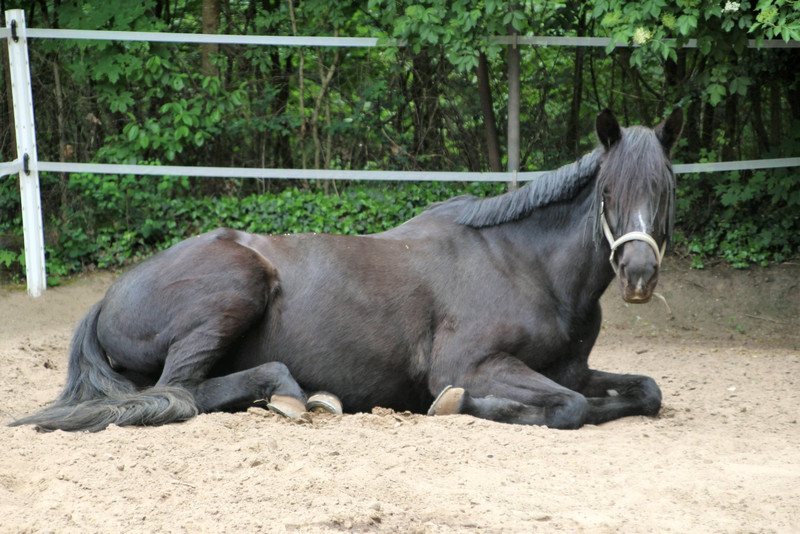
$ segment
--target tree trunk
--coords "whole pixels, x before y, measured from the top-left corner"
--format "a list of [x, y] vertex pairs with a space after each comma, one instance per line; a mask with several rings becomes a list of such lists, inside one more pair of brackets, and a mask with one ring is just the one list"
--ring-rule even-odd
[[168, 24], [170, 23], [170, 0], [157, 0], [154, 11], [156, 17], [162, 20]]
[[487, 146], [489, 164], [491, 172], [502, 172], [502, 166], [496, 122], [493, 106], [493, 101], [489, 79], [489, 74], [488, 61], [484, 52], [480, 52], [478, 59], [478, 66], [477, 71], [479, 96], [482, 113]]
[[758, 150], [763, 153], [769, 151], [770, 147], [769, 137], [765, 128], [763, 120], [762, 108], [761, 103], [763, 98], [762, 93], [761, 80], [759, 79], [749, 89], [749, 93], [752, 111], [752, 122], [754, 130], [756, 134]]
[[[202, 0], [202, 30], [204, 34], [216, 34], [219, 28], [220, 8], [219, 0]], [[201, 46], [201, 73], [207, 76], [218, 76], [219, 72], [217, 68], [213, 63], [213, 56], [219, 53], [219, 45], [216, 43], [203, 43]]]
[[411, 83], [411, 96], [414, 107], [414, 156], [434, 156], [440, 151], [437, 142], [438, 121], [439, 113], [438, 90], [435, 84], [434, 67], [426, 49], [422, 51], [413, 58], [413, 75]]
[[790, 113], [792, 120], [796, 121], [800, 120], [800, 90], [797, 83], [793, 86], [789, 86], [787, 89], [787, 97], [789, 105]]
[[[61, 80], [61, 71], [58, 57], [53, 53], [52, 64], [54, 79], [54, 88], [57, 110], [57, 127], [59, 142], [59, 161], [64, 162], [69, 160], [73, 155], [73, 147], [67, 143], [65, 132], [64, 109], [63, 94]], [[68, 203], [68, 197], [67, 193], [68, 189], [69, 179], [67, 173], [59, 173], [59, 180], [61, 192], [61, 199], [62, 217], [66, 216], [64, 212]]]
[[713, 135], [715, 108], [708, 102], [704, 104], [702, 122], [701, 141], [702, 147], [708, 151], [711, 151], [714, 137]]
[[[508, 70], [508, 114], [507, 137], [507, 170], [514, 173], [520, 170], [521, 137], [520, 132], [520, 94], [521, 90], [520, 49], [517, 43], [507, 46]], [[512, 191], [517, 189], [518, 183], [514, 174], [514, 179], [507, 184], [508, 190]], [[516, 36], [516, 31], [511, 33]]]
[[[316, 97], [311, 119], [312, 135], [315, 147], [315, 169], [330, 169], [332, 146], [332, 137], [330, 133], [331, 120], [330, 115], [330, 105], [328, 89], [338, 66], [340, 56], [339, 49], [335, 49], [333, 59], [330, 67], [326, 67], [323, 62], [323, 49], [317, 47], [317, 60], [320, 83], [319, 93]], [[325, 114], [325, 125], [329, 127], [324, 148], [319, 132], [320, 119], [323, 103]], [[322, 180], [323, 191], [327, 194], [333, 180]], [[338, 38], [338, 27], [334, 32], [334, 36]]]
[[[56, 116], [57, 134], [59, 146], [58, 151], [60, 163], [71, 159], [73, 152], [73, 147], [67, 143], [65, 129], [65, 110], [63, 93], [62, 89], [61, 62], [57, 51], [48, 54], [53, 73], [53, 87], [56, 106]], [[68, 204], [68, 187], [69, 179], [67, 173], [59, 173], [60, 204], [62, 220], [65, 216], [65, 211]], [[40, 0], [39, 3], [46, 29], [58, 29], [58, 10], [54, 11], [54, 17], [52, 21], [45, 0]], [[55, 9], [59, 7], [60, 2], [55, 2]]]
[[736, 150], [738, 135], [737, 130], [738, 120], [737, 122], [738, 108], [738, 95], [734, 94], [728, 97], [725, 104], [725, 143], [722, 152], [723, 161], [732, 161], [736, 159]]
[[698, 98], [695, 98], [689, 103], [684, 124], [684, 134], [687, 141], [686, 151], [690, 161], [695, 161], [699, 153], [699, 149], [701, 146], [700, 129], [701, 119], [701, 104]]
[[[582, 103], [583, 85], [583, 68], [585, 52], [585, 47], [575, 47], [575, 53], [573, 71], [572, 95], [569, 112], [567, 120], [565, 140], [565, 147], [568, 154], [572, 157], [578, 157], [578, 148], [579, 134], [580, 112]], [[586, 17], [580, 12], [577, 29], [577, 36], [581, 37], [585, 36], [586, 30]]]
[[[619, 48], [617, 52], [624, 75], [630, 85], [630, 92], [633, 99], [632, 105], [635, 109], [635, 120], [638, 122], [647, 123], [650, 119], [647, 109], [646, 104], [637, 69], [631, 66], [630, 62], [631, 56], [631, 50], [628, 48]], [[626, 122], [633, 122], [628, 114], [627, 106], [625, 106]]]
[[[311, 121], [312, 136], [315, 148], [315, 169], [329, 168], [330, 160], [330, 153], [323, 150], [322, 142], [319, 135], [320, 113], [322, 109], [323, 103], [326, 103], [328, 88], [333, 78], [339, 62], [339, 50], [335, 49], [333, 59], [330, 67], [326, 67], [323, 62], [323, 50], [317, 47], [317, 63], [320, 80], [320, 85], [319, 92], [315, 99], [315, 104], [312, 112]], [[334, 37], [338, 37], [338, 28], [334, 33]]]
[[[278, 90], [271, 104], [272, 115], [276, 117], [288, 112], [290, 98], [290, 86], [289, 81], [292, 74], [292, 56], [288, 55], [282, 65], [279, 50], [275, 46], [271, 53], [271, 85], [277, 86]], [[284, 134], [279, 131], [275, 131], [273, 137], [273, 163], [274, 167], [290, 168], [294, 167], [293, 151], [291, 147], [291, 134]]]
[[[301, 154], [301, 162], [303, 170], [307, 168], [307, 156], [304, 145], [304, 142], [307, 131], [307, 122], [305, 117], [304, 88], [304, 56], [303, 49], [300, 47], [298, 57], [298, 87], [299, 113], [301, 122], [300, 127], [298, 143], [298, 148]], [[294, 0], [289, 0], [289, 10], [293, 36], [297, 36], [297, 26], [294, 5]], [[310, 185], [307, 179], [303, 179], [303, 185], [305, 189], [309, 189]]]
[[772, 79], [770, 82], [770, 132], [772, 136], [772, 146], [779, 146], [782, 140], [782, 125], [781, 102], [781, 86], [776, 80]]
[[686, 76], [686, 55], [687, 51], [684, 47], [677, 51], [677, 61], [667, 60], [665, 66], [666, 89], [665, 93], [659, 101], [657, 112], [657, 116], [662, 116], [666, 109], [666, 105], [674, 103], [671, 96], [675, 94], [682, 95]]

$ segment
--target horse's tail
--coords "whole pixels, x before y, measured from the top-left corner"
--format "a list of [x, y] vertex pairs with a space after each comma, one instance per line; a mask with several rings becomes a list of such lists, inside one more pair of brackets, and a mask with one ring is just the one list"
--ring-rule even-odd
[[33, 424], [44, 430], [87, 431], [99, 431], [111, 424], [123, 425], [159, 425], [188, 419], [197, 415], [198, 409], [192, 394], [184, 388], [169, 386], [154, 387], [139, 391], [133, 383], [112, 369], [97, 336], [97, 323], [102, 305], [101, 301], [89, 311], [76, 329], [71, 345], [66, 384], [63, 390], [54, 403], [39, 412], [12, 422], [9, 426]]

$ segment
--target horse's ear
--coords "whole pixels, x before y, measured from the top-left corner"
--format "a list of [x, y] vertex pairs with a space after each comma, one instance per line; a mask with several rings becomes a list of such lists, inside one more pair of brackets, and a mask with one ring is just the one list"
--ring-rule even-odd
[[622, 134], [620, 126], [616, 118], [611, 110], [606, 108], [597, 115], [596, 122], [596, 133], [599, 140], [604, 147], [608, 150], [621, 139]]
[[655, 133], [667, 153], [674, 147], [682, 132], [684, 116], [681, 108], [676, 108], [667, 119], [663, 121], [654, 128]]

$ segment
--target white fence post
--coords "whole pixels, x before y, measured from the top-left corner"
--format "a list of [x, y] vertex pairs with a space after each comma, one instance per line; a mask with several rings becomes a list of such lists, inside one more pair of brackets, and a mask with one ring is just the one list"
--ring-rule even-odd
[[32, 92], [26, 33], [24, 10], [17, 9], [5, 11], [6, 22], [11, 34], [7, 40], [8, 44], [12, 96], [13, 102], [18, 162], [22, 164], [22, 169], [19, 173], [28, 293], [34, 297], [40, 296], [46, 287], [45, 260], [42, 218]]

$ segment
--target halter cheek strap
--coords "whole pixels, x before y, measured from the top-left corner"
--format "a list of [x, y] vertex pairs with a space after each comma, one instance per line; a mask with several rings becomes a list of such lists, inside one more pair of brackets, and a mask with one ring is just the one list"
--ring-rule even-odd
[[615, 240], [612, 232], [608, 223], [604, 208], [604, 203], [601, 203], [601, 207], [600, 214], [603, 231], [608, 242], [611, 247], [611, 252], [609, 260], [615, 273], [618, 273], [619, 266], [615, 259], [616, 251], [622, 244], [636, 240], [645, 242], [653, 249], [659, 266], [660, 266], [664, 256], [666, 248], [666, 239], [660, 248], [654, 238], [645, 232], [635, 231], [627, 233], [623, 235]]

